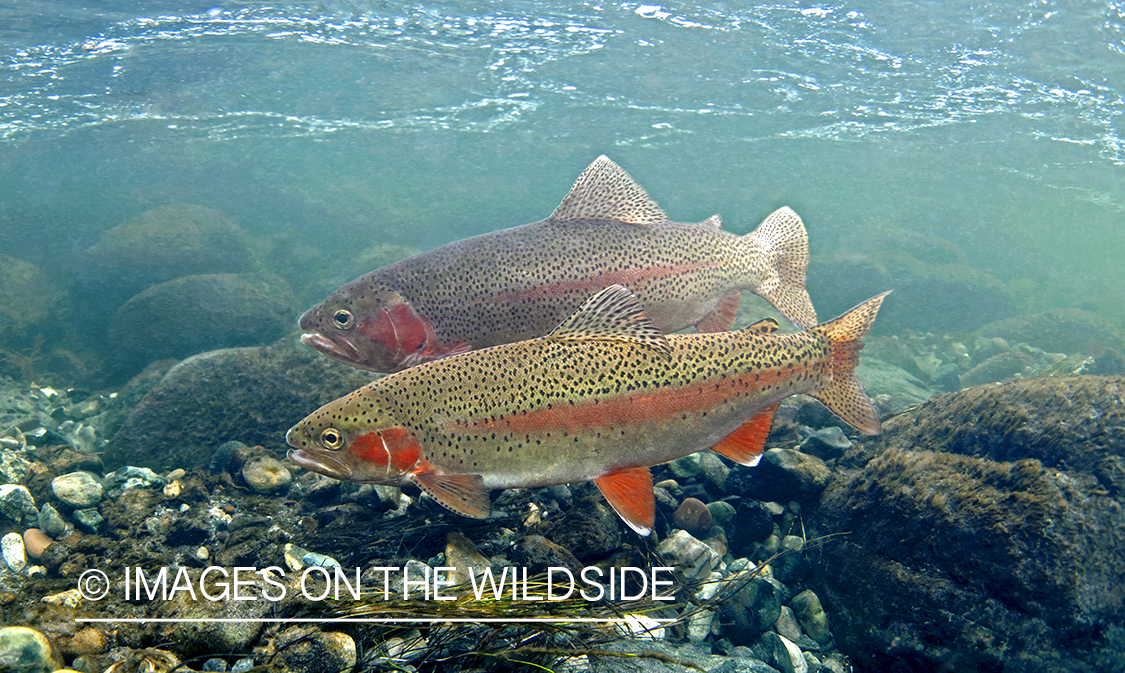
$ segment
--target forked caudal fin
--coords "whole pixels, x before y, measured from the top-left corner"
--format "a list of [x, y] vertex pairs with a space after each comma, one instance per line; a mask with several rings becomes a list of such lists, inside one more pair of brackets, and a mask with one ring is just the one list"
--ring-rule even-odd
[[859, 351], [863, 348], [862, 337], [867, 334], [888, 291], [870, 299], [835, 319], [816, 327], [813, 331], [822, 333], [829, 339], [831, 351], [831, 380], [818, 391], [809, 394], [824, 403], [832, 412], [864, 434], [879, 434], [881, 427], [877, 411], [856, 376], [854, 371], [859, 362]]
[[804, 329], [810, 329], [817, 324], [816, 313], [805, 287], [805, 277], [809, 256], [807, 232], [799, 216], [791, 208], [783, 207], [769, 215], [756, 230], [743, 237], [765, 251], [771, 277], [757, 289], [756, 293], [768, 301], [789, 320]]

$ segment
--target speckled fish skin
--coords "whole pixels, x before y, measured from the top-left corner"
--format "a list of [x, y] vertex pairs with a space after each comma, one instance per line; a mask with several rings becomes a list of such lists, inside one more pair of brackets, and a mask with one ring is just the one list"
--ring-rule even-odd
[[[289, 431], [290, 459], [304, 467], [339, 479], [396, 485], [413, 482], [455, 512], [472, 516], [488, 515], [487, 489], [542, 486], [592, 480], [659, 464], [711, 447], [746, 464], [756, 464], [777, 402], [796, 393], [814, 395], [863, 433], [879, 432], [878, 416], [853, 373], [865, 335], [884, 297], [876, 297], [829, 323], [795, 334], [766, 334], [752, 327], [734, 332], [664, 336], [648, 320], [634, 297], [618, 285], [602, 291], [550, 335], [431, 362], [380, 379], [319, 409]], [[758, 445], [748, 452], [723, 450], [723, 442], [738, 435], [742, 425], [764, 410], [767, 415]], [[636, 531], [647, 534], [652, 522], [634, 521], [607, 492], [607, 498]], [[452, 484], [452, 494], [434, 480], [452, 475], [476, 478]]]
[[673, 223], [624, 170], [603, 155], [585, 170], [559, 208], [546, 220], [458, 241], [381, 268], [345, 285], [301, 317], [302, 341], [332, 358], [370, 371], [393, 372], [427, 361], [480, 348], [542, 336], [596, 292], [612, 284], [623, 284], [637, 295], [660, 330], [670, 333], [695, 324], [702, 331], [728, 330], [737, 312], [739, 291], [750, 290], [772, 302], [783, 315], [804, 328], [816, 325], [816, 315], [804, 286], [808, 255], [807, 234], [798, 215], [786, 207], [775, 212], [755, 231], [742, 237], [722, 230], [717, 215], [702, 223]]

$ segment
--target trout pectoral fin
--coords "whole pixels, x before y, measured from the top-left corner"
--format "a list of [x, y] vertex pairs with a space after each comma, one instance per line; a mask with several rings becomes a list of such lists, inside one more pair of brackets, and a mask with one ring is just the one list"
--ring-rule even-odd
[[711, 448], [716, 452], [736, 462], [746, 466], [756, 466], [764, 451], [766, 441], [772, 425], [773, 417], [779, 406], [778, 402], [759, 412]]
[[630, 528], [642, 536], [648, 536], [653, 530], [655, 519], [655, 504], [651, 474], [647, 467], [636, 467], [605, 475], [595, 480], [596, 485], [609, 503]]
[[737, 316], [740, 300], [741, 291], [737, 289], [727, 293], [722, 297], [717, 307], [702, 318], [696, 325], [697, 331], [701, 333], [720, 332], [730, 330]]
[[417, 486], [441, 505], [460, 515], [480, 519], [487, 518], [490, 513], [490, 501], [489, 494], [480, 475], [439, 475], [428, 469], [411, 474], [411, 479]]

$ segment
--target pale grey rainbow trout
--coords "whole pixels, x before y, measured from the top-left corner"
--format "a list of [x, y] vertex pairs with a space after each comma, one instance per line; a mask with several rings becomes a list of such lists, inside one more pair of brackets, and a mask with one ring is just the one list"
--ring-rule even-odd
[[876, 296], [835, 320], [795, 334], [776, 334], [777, 322], [767, 319], [739, 331], [665, 336], [645, 314], [634, 294], [616, 284], [602, 290], [547, 336], [466, 353], [427, 363], [382, 378], [317, 410], [288, 431], [289, 458], [300, 466], [336, 479], [399, 486], [411, 483], [457, 514], [481, 518], [490, 515], [489, 489], [536, 487], [592, 480], [630, 528], [645, 536], [653, 529], [655, 508], [649, 467], [708, 448], [748, 466], [758, 463], [779, 401], [796, 393], [810, 394], [863, 434], [880, 432], [878, 414], [854, 374], [864, 336], [872, 324], [885, 295]]
[[392, 372], [450, 355], [544, 335], [597, 291], [615, 283], [627, 287], [641, 300], [656, 327], [667, 334], [694, 325], [701, 332], [728, 330], [736, 318], [741, 290], [750, 290], [771, 302], [785, 317], [804, 329], [816, 324], [815, 312], [804, 286], [809, 247], [803, 221], [788, 207], [772, 213], [754, 232], [741, 236], [723, 231], [717, 215], [701, 223], [674, 223], [625, 171], [602, 155], [583, 172], [554, 214], [542, 221], [461, 240], [383, 267], [348, 283], [300, 317], [303, 342], [331, 358], [369, 371]]

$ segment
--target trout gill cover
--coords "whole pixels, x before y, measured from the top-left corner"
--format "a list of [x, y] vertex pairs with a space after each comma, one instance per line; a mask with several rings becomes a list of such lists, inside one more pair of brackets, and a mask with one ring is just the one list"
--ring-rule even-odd
[[767, 319], [736, 332], [665, 336], [646, 315], [636, 296], [617, 284], [599, 292], [547, 336], [453, 356], [387, 376], [320, 408], [288, 431], [289, 458], [300, 466], [337, 479], [391, 485], [413, 483], [452, 512], [482, 519], [490, 513], [489, 489], [535, 487], [592, 480], [630, 528], [645, 536], [653, 529], [655, 510], [650, 467], [708, 448], [747, 466], [758, 463], [779, 401], [801, 392], [815, 397], [859, 431], [875, 435], [880, 429], [877, 413], [854, 374], [863, 337], [872, 324], [885, 295], [876, 296], [834, 320], [797, 334], [774, 334], [777, 323]]
[[768, 300], [787, 318], [805, 329], [816, 324], [815, 312], [804, 286], [808, 252], [807, 234], [799, 217], [788, 207], [774, 212], [754, 231], [742, 237], [722, 230], [718, 215], [700, 223], [674, 223], [621, 167], [602, 155], [583, 172], [559, 207], [545, 220], [458, 241], [378, 269], [347, 284], [299, 318], [303, 342], [331, 358], [369, 371], [390, 372], [475, 349], [542, 336], [581, 305], [590, 295], [612, 284], [623, 284], [639, 297], [655, 325], [666, 334], [693, 325], [701, 332], [728, 330], [736, 317], [741, 289], [751, 290]]

